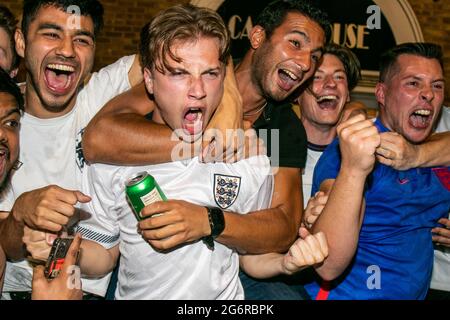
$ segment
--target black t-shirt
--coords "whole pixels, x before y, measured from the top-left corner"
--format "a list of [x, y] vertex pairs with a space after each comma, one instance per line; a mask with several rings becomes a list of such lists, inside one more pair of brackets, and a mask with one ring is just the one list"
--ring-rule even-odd
[[[263, 113], [253, 124], [253, 128], [257, 131], [259, 137], [263, 139], [266, 145], [267, 150], [267, 154], [271, 159], [272, 166], [298, 168], [304, 168], [306, 163], [307, 151], [307, 139], [306, 132], [301, 122], [294, 112], [290, 103], [278, 103], [269, 101]], [[277, 133], [271, 131], [278, 129], [278, 136], [279, 140], [278, 149], [276, 141], [277, 137]], [[264, 134], [260, 129], [266, 129], [268, 134]], [[277, 152], [279, 156], [277, 161]]]

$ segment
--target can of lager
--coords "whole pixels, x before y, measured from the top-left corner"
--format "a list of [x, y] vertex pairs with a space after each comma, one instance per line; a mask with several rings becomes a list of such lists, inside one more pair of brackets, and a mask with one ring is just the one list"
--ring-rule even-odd
[[126, 183], [126, 192], [127, 198], [129, 202], [133, 209], [135, 215], [138, 221], [144, 220], [140, 213], [142, 209], [146, 206], [158, 201], [166, 201], [167, 199], [159, 186], [153, 176], [152, 176], [146, 172], [140, 172], [130, 178]]

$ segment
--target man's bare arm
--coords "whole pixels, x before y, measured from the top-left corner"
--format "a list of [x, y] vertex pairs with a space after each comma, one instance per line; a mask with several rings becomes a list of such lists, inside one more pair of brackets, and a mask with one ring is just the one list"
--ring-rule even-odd
[[215, 240], [221, 243], [236, 249], [241, 253], [258, 254], [273, 252], [283, 253], [287, 251], [292, 243], [295, 241], [300, 224], [302, 212], [302, 205], [301, 174], [300, 169], [292, 168], [279, 168], [274, 180], [274, 193], [270, 209], [253, 212], [244, 215], [226, 212], [225, 215], [225, 231]]
[[158, 125], [143, 117], [154, 110], [154, 103], [146, 93], [145, 84], [141, 84], [116, 97], [106, 104], [89, 123], [83, 135], [83, 151], [87, 161], [93, 163], [100, 162], [113, 164], [136, 165], [141, 165], [149, 163], [156, 163], [169, 162], [171, 150], [178, 143], [170, 140], [172, 132], [167, 126]]
[[[171, 152], [180, 142], [171, 140], [172, 132], [167, 126], [159, 125], [143, 117], [154, 110], [154, 103], [147, 94], [144, 83], [137, 86], [111, 100], [101, 109], [86, 128], [83, 138], [83, 150], [86, 160], [92, 163], [104, 163], [124, 165], [138, 165], [164, 163], [172, 161]], [[209, 143], [212, 139], [219, 140], [220, 136], [225, 137], [226, 129], [236, 129], [242, 127], [242, 101], [239, 94], [231, 65], [227, 67], [227, 74], [225, 81], [224, 96], [221, 103], [210, 122], [221, 134], [215, 135], [205, 135], [204, 139]], [[228, 141], [219, 141], [218, 145], [230, 147]], [[223, 150], [218, 150], [215, 155], [219, 158]], [[191, 157], [197, 153], [193, 152], [182, 157]]]
[[79, 263], [82, 274], [87, 277], [101, 277], [106, 275], [113, 270], [117, 262], [120, 253], [118, 244], [110, 249], [107, 249], [95, 242], [88, 240], [84, 239], [81, 244], [81, 255]]
[[[350, 262], [355, 253], [358, 242], [360, 230], [364, 215], [364, 202], [362, 198], [364, 179], [361, 184], [361, 178], [344, 175], [338, 176], [337, 180], [328, 180], [322, 183], [320, 190], [329, 195], [329, 199], [323, 211], [312, 228], [313, 232], [324, 232], [327, 238], [329, 249], [329, 254], [322, 266], [316, 268], [317, 273], [325, 280], [333, 280], [343, 272]], [[336, 186], [335, 192], [331, 192], [334, 186]]]
[[445, 132], [432, 135], [428, 140], [423, 143], [418, 145], [414, 145], [408, 142], [404, 137], [397, 133], [389, 132], [381, 134], [381, 144], [377, 151], [377, 160], [382, 163], [398, 170], [407, 170], [411, 168], [422, 167], [445, 166], [450, 166], [450, 132]]
[[328, 196], [328, 200], [322, 212], [312, 227], [312, 233], [323, 232], [327, 238], [329, 253], [328, 257], [321, 266], [315, 269], [324, 280], [333, 280], [345, 270], [356, 252], [361, 227], [364, 216], [364, 200], [363, 196], [366, 177], [373, 169], [375, 161], [375, 150], [380, 143], [380, 139], [377, 129], [370, 120], [365, 120], [364, 115], [357, 115], [337, 127], [340, 142], [341, 160], [340, 170], [335, 180], [331, 179], [322, 182], [320, 189]]
[[312, 266], [316, 267], [320, 265], [328, 255], [328, 247], [325, 235], [322, 232], [315, 235], [311, 235], [306, 228], [301, 227], [299, 231], [300, 238], [297, 239], [286, 254], [275, 253], [271, 253], [259, 255], [240, 255], [240, 267], [249, 275], [253, 277], [262, 279], [269, 278], [282, 274], [290, 275]]

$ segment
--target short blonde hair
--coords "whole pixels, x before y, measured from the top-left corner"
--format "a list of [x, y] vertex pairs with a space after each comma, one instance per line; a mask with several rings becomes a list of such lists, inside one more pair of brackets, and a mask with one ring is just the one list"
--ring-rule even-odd
[[196, 40], [203, 36], [219, 39], [219, 60], [226, 64], [229, 55], [230, 37], [227, 29], [221, 17], [214, 11], [206, 8], [202, 8], [189, 4], [183, 4], [172, 7], [161, 12], [148, 23], [143, 28], [141, 32], [140, 49], [142, 68], [150, 68], [154, 67], [158, 70], [162, 72], [164, 67], [170, 70], [167, 60], [168, 55], [177, 62], [182, 61], [170, 50], [175, 41], [183, 41]]

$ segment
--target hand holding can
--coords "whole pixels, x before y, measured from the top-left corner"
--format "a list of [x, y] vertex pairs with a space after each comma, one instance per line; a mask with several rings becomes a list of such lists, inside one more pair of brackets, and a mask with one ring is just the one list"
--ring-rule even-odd
[[126, 191], [127, 199], [129, 202], [138, 221], [145, 219], [141, 216], [141, 212], [144, 207], [158, 201], [167, 201], [165, 194], [164, 194], [156, 181], [153, 176], [152, 176], [146, 172], [140, 172], [133, 176], [127, 181], [126, 186]]

